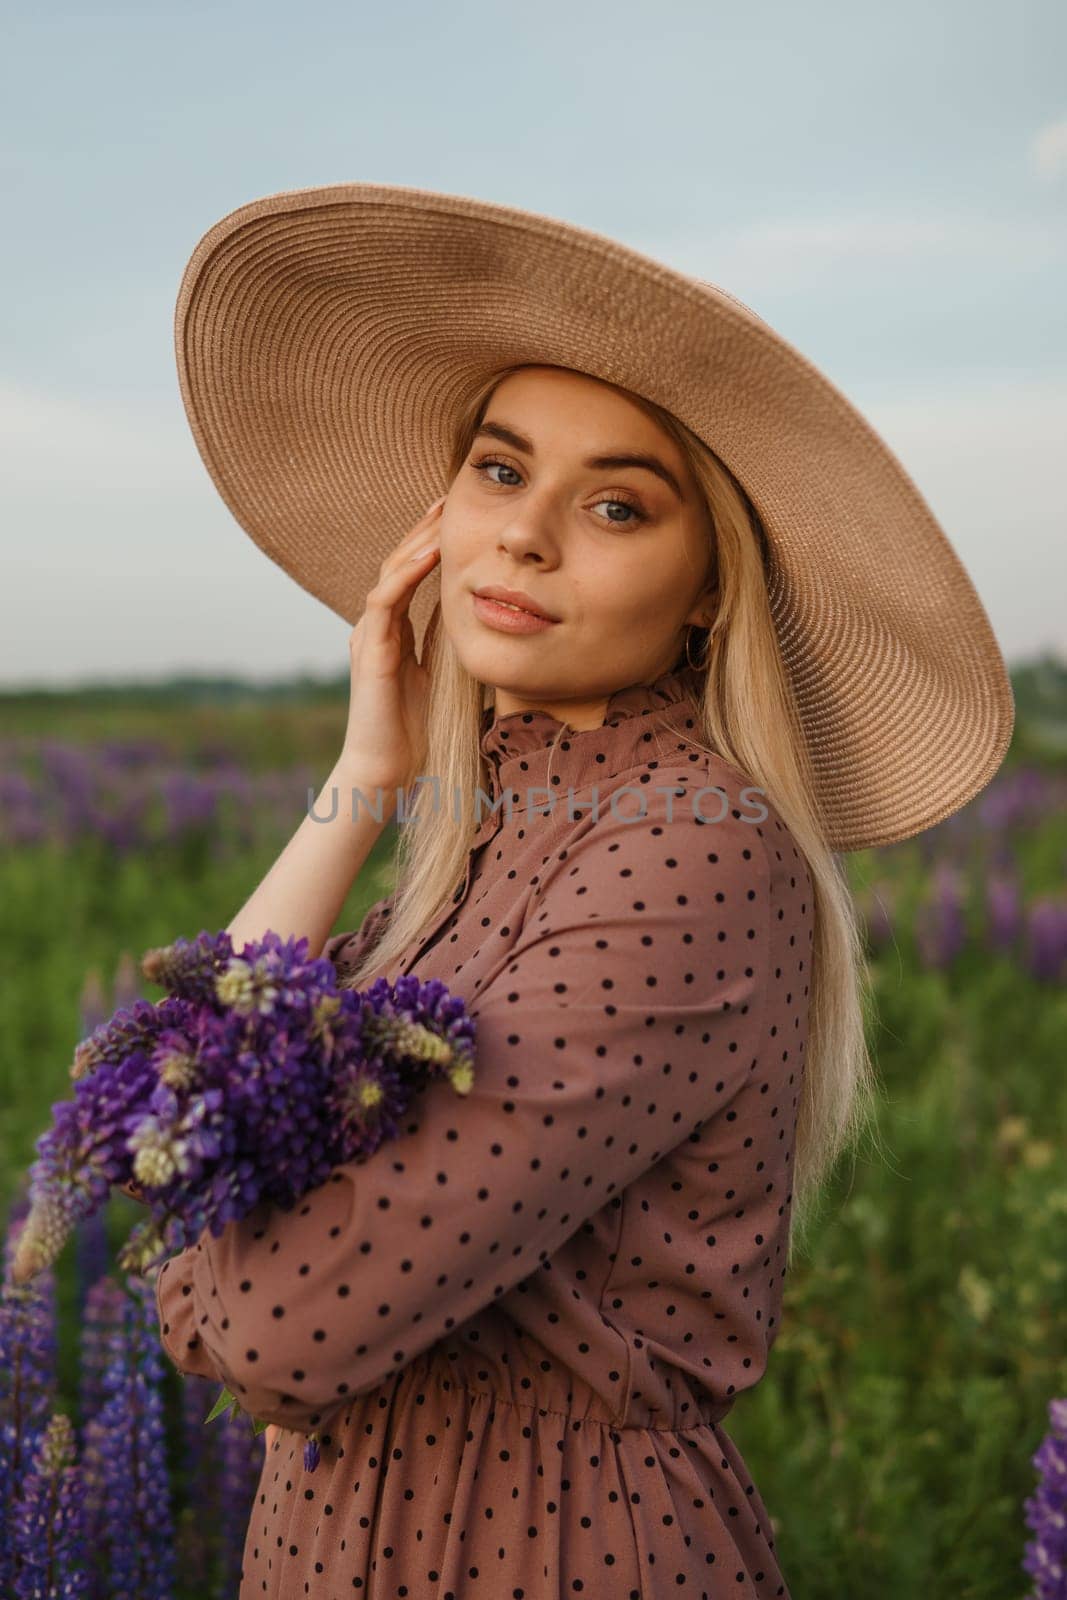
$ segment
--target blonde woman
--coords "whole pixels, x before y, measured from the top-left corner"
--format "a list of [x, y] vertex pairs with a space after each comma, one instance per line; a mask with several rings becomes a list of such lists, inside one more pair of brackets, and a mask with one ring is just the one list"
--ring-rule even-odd
[[[894, 457], [819, 373], [737, 300], [570, 225], [474, 200], [366, 184], [268, 197], [222, 219], [194, 252], [179, 297], [179, 371], [203, 457], [245, 529], [300, 583], [352, 620], [350, 713], [340, 755], [313, 810], [229, 928], [235, 939], [305, 934], [353, 987], [409, 972], [462, 994], [478, 1024], [477, 1083], [466, 1101], [436, 1084], [372, 1161], [339, 1170], [292, 1213], [257, 1216], [174, 1256], [158, 1278], [161, 1336], [177, 1367], [225, 1382], [271, 1430], [244, 1551], [241, 1596], [597, 1597], [789, 1595], [770, 1514], [724, 1424], [738, 1395], [761, 1381], [780, 1325], [784, 1280], [828, 1169], [869, 1123], [876, 1085], [865, 1045], [864, 957], [840, 852], [916, 832], [964, 804], [997, 770], [1011, 732], [1011, 691], [984, 613], [952, 550]], [[353, 932], [330, 932], [369, 851], [401, 804], [396, 886]], [[315, 1474], [301, 1470], [305, 1435], [322, 1440]]]

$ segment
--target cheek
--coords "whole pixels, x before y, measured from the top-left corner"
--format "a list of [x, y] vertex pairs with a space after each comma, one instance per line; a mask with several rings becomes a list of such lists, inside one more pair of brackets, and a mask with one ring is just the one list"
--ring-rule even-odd
[[675, 581], [671, 575], [663, 573], [662, 564], [650, 559], [647, 550], [640, 552], [634, 550], [609, 553], [597, 552], [595, 560], [583, 571], [581, 585], [591, 609], [619, 615], [639, 615], [660, 604], [665, 596], [670, 595]]
[[687, 570], [649, 557], [646, 550], [639, 557], [622, 559], [609, 564], [602, 561], [593, 582], [583, 582], [577, 608], [590, 624], [600, 623], [607, 634], [626, 634], [638, 646], [675, 628], [688, 609], [692, 580]]
[[450, 527], [442, 526], [440, 534], [438, 569], [442, 595], [462, 590], [486, 579], [485, 541], [472, 536], [470, 525], [457, 517]]
[[441, 561], [443, 565], [460, 569], [477, 555], [485, 546], [484, 532], [480, 532], [478, 520], [459, 503], [453, 506], [446, 506], [440, 522], [440, 543]]

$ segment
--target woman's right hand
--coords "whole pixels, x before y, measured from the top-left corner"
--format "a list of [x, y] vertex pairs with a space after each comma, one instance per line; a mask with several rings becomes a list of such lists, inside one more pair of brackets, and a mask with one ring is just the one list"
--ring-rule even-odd
[[436, 501], [381, 564], [379, 580], [368, 593], [363, 614], [349, 638], [351, 677], [349, 714], [341, 761], [366, 791], [380, 789], [390, 796], [396, 789], [409, 787], [425, 748], [429, 676], [425, 664], [432, 639], [430, 629], [424, 639], [422, 664], [416, 659], [414, 630], [408, 613], [417, 585], [431, 572], [439, 553], [439, 525], [445, 496]]

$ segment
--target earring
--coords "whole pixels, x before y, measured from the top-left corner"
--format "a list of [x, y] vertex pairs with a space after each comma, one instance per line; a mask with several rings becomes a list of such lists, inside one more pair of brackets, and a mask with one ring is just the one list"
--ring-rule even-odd
[[706, 669], [708, 652], [710, 645], [710, 631], [706, 634], [704, 660], [698, 665], [692, 661], [690, 653], [690, 642], [695, 625], [691, 625], [687, 631], [686, 638], [686, 660], [691, 670], [700, 671]]

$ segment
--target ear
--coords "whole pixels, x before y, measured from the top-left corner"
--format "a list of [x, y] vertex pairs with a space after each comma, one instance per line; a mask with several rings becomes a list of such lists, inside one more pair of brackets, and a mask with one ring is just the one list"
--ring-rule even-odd
[[713, 584], [704, 590], [698, 598], [685, 620], [687, 624], [708, 628], [714, 622], [719, 606], [719, 585]]

